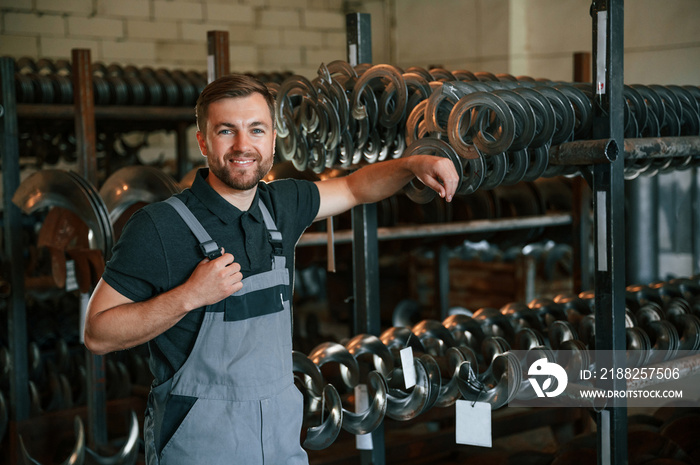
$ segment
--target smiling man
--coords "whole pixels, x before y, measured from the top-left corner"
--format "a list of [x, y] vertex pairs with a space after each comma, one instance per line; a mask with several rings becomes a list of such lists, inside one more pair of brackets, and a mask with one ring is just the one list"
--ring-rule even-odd
[[294, 248], [301, 234], [313, 221], [336, 215], [359, 204], [376, 202], [393, 194], [416, 177], [448, 201], [453, 197], [459, 178], [451, 161], [441, 157], [421, 155], [369, 165], [347, 176], [314, 183], [288, 179], [266, 183], [262, 180], [272, 166], [276, 139], [273, 97], [262, 83], [243, 75], [230, 75], [215, 80], [204, 89], [197, 102], [198, 144], [209, 165], [198, 172], [192, 187], [166, 201], [148, 205], [131, 217], [90, 300], [85, 328], [85, 343], [93, 353], [102, 354], [148, 343], [153, 380], [144, 425], [147, 464], [175, 465], [244, 463], [249, 464], [305, 464], [309, 462], [299, 440], [303, 414], [303, 398], [293, 383], [291, 309]]

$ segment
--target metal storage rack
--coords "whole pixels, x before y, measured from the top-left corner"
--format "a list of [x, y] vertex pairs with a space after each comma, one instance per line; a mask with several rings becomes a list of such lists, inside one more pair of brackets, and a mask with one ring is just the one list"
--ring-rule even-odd
[[[594, 0], [591, 5], [594, 76], [598, 99], [594, 108], [593, 136], [596, 140], [579, 144], [563, 144], [559, 149], [560, 158], [552, 157], [559, 164], [587, 165], [589, 170], [583, 174], [592, 191], [592, 196], [582, 184], [575, 189], [575, 211], [571, 217], [518, 219], [513, 220], [513, 227], [541, 225], [573, 223], [578, 232], [575, 241], [578, 248], [576, 260], [580, 266], [587, 266], [582, 244], [586, 244], [587, 215], [582, 214], [592, 200], [593, 205], [595, 318], [595, 349], [609, 351], [613, 354], [624, 354], [626, 349], [625, 328], [625, 284], [624, 159], [699, 154], [700, 137], [624, 140], [623, 60], [624, 0]], [[443, 227], [407, 228], [376, 228], [376, 211], [369, 205], [353, 210], [353, 253], [355, 301], [355, 333], [379, 334], [377, 241], [381, 238], [417, 237], [421, 234], [441, 235], [483, 226], [484, 230], [501, 228], [498, 221], [487, 221], [482, 224], [454, 224]], [[596, 413], [598, 464], [627, 464], [627, 402], [621, 401]], [[347, 18], [348, 44], [348, 62], [352, 65], [371, 62], [370, 17], [364, 14], [349, 14]], [[374, 451], [361, 451], [362, 463], [385, 464], [384, 430], [379, 428], [373, 434]], [[626, 390], [626, 380], [611, 380], [605, 389]], [[323, 233], [313, 236], [308, 233], [299, 245], [320, 243]], [[587, 282], [585, 270], [576, 269], [575, 283]], [[688, 369], [683, 373], [690, 374], [698, 372], [698, 358], [694, 357]], [[624, 366], [625, 362], [616, 355], [611, 355], [616, 359], [607, 361], [612, 366]], [[341, 241], [350, 240], [349, 233], [340, 233], [335, 236]], [[698, 266], [698, 246], [694, 245], [694, 267]], [[698, 223], [699, 212], [693, 211], [694, 225]], [[693, 194], [697, 203], [697, 185]], [[446, 273], [444, 264], [438, 268]]]
[[[93, 185], [97, 186], [96, 140], [96, 120], [165, 121], [164, 126], [177, 132], [177, 169], [180, 176], [185, 172], [187, 161], [186, 128], [195, 123], [191, 109], [164, 107], [96, 107], [94, 103], [90, 50], [72, 50], [74, 101], [74, 105], [46, 104], [17, 104], [15, 92], [15, 64], [12, 58], [0, 58], [1, 109], [2, 125], [0, 136], [2, 143], [2, 160], [4, 225], [4, 253], [11, 263], [10, 283], [11, 289], [8, 308], [8, 331], [11, 361], [10, 394], [9, 451], [5, 451], [14, 462], [19, 460], [18, 431], [21, 425], [34, 420], [30, 419], [30, 395], [28, 387], [27, 318], [24, 298], [25, 294], [23, 250], [21, 236], [22, 212], [12, 201], [13, 194], [17, 189], [20, 181], [18, 120], [23, 118], [32, 119], [73, 119], [75, 123], [77, 162], [78, 173]], [[88, 391], [87, 415], [88, 421], [87, 433], [88, 445], [93, 448], [107, 442], [107, 403], [105, 389], [106, 374], [103, 356], [94, 355], [85, 350]], [[45, 429], [41, 421], [35, 425], [39, 429]], [[59, 411], [57, 415], [67, 421], [67, 416], [61, 416]], [[70, 411], [70, 422], [75, 411]]]
[[[588, 180], [593, 191], [596, 309], [607, 309], [596, 313], [596, 348], [624, 351], [625, 288], [624, 187], [624, 161], [633, 150], [623, 136], [623, 0], [593, 0], [592, 5], [594, 74], [603, 85], [595, 112], [594, 135], [603, 142], [591, 143], [589, 154], [560, 160], [561, 163], [586, 164], [591, 166]], [[26, 328], [27, 324], [24, 303], [23, 263], [20, 236], [21, 212], [10, 200], [19, 183], [18, 118], [75, 118], [78, 138], [80, 172], [89, 180], [95, 181], [94, 149], [94, 118], [168, 119], [176, 123], [178, 132], [178, 171], [182, 175], [186, 161], [184, 130], [194, 122], [190, 110], [162, 109], [97, 108], [90, 104], [89, 53], [74, 50], [73, 57], [77, 71], [75, 86], [85, 92], [76, 98], [76, 106], [53, 106], [39, 110], [35, 107], [16, 104], [14, 94], [14, 62], [10, 59], [0, 58], [2, 121], [0, 136], [2, 150], [5, 253], [12, 263], [8, 326], [10, 337], [13, 369], [10, 396], [11, 413], [10, 436], [15, 437], [17, 423], [28, 419], [29, 403], [27, 380]], [[376, 205], [366, 205], [352, 210], [352, 232], [337, 233], [336, 241], [353, 241], [354, 299], [355, 305], [354, 332], [379, 335], [378, 240], [385, 238], [399, 238], [512, 228], [569, 224], [585, 229], [584, 216], [579, 213], [538, 218], [453, 224], [442, 227], [377, 228]], [[598, 434], [598, 462], [621, 464], [627, 461], [627, 429], [626, 406], [618, 404], [597, 414]], [[348, 61], [352, 64], [371, 63], [370, 15], [350, 14], [347, 18], [348, 44]], [[229, 72], [227, 33], [211, 32], [208, 37], [212, 78]], [[104, 398], [99, 385], [92, 398], [94, 439], [104, 438]], [[384, 430], [382, 426], [373, 433], [374, 450], [362, 452], [362, 463], [385, 464]], [[697, 153], [700, 144], [696, 138], [665, 141], [685, 153]], [[300, 246], [324, 243], [325, 233], [305, 234]], [[94, 356], [92, 379], [104, 379], [100, 358]], [[584, 207], [587, 203], [585, 192], [576, 204]], [[14, 439], [11, 445], [11, 454], [17, 454]], [[625, 388], [617, 382], [613, 382], [612, 389]]]

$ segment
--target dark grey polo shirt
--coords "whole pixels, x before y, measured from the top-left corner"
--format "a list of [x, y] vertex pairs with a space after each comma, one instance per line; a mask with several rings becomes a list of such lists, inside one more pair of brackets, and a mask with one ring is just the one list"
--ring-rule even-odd
[[[188, 207], [202, 224], [212, 238], [241, 265], [243, 277], [271, 269], [272, 249], [258, 203], [264, 201], [283, 236], [283, 247], [289, 269], [294, 270], [294, 248], [303, 231], [311, 224], [319, 209], [320, 199], [317, 187], [311, 182], [288, 179], [259, 184], [253, 203], [248, 211], [241, 211], [226, 201], [206, 183], [207, 168], [198, 172], [192, 187], [177, 195]], [[146, 300], [185, 282], [198, 263], [203, 259], [197, 240], [185, 223], [172, 207], [161, 201], [147, 206], [133, 214], [124, 229], [102, 276], [107, 283], [120, 293], [134, 301]], [[161, 363], [151, 364], [158, 383], [168, 379], [185, 361], [194, 343], [203, 315], [203, 308], [189, 313], [176, 325], [149, 343], [152, 358], [157, 358]], [[289, 282], [294, 282], [292, 270]]]

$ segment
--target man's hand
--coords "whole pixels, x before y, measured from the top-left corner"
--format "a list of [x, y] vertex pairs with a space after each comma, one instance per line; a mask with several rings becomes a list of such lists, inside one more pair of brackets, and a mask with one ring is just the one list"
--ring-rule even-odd
[[199, 262], [189, 278], [183, 286], [187, 289], [188, 300], [193, 309], [217, 303], [243, 288], [242, 280], [241, 265], [235, 262], [232, 254], [224, 252], [221, 256], [213, 260], [206, 258]]
[[416, 155], [406, 158], [410, 162], [409, 166], [415, 177], [428, 187], [432, 189], [441, 197], [450, 202], [454, 196], [460, 179], [460, 174], [456, 172], [453, 162], [447, 158], [427, 155]]
[[192, 310], [219, 302], [243, 287], [240, 264], [234, 262], [233, 254], [224, 253], [214, 260], [204, 259], [199, 263], [185, 283], [145, 301], [135, 302], [121, 294], [101, 279], [95, 289], [89, 302], [85, 325], [85, 344], [94, 354], [103, 354], [132, 347], [146, 342], [166, 331]]

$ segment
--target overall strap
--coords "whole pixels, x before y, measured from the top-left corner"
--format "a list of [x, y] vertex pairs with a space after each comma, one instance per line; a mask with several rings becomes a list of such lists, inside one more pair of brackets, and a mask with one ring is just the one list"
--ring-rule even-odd
[[172, 206], [182, 218], [200, 243], [199, 246], [203, 254], [211, 260], [221, 256], [221, 249], [215, 241], [211, 237], [186, 205], [177, 197], [172, 196], [164, 201]]
[[273, 248], [273, 268], [283, 268], [285, 265], [285, 258], [283, 254], [283, 249], [282, 234], [277, 228], [269, 211], [262, 201], [259, 199], [258, 204], [262, 214], [264, 222], [269, 234], [269, 240]]

